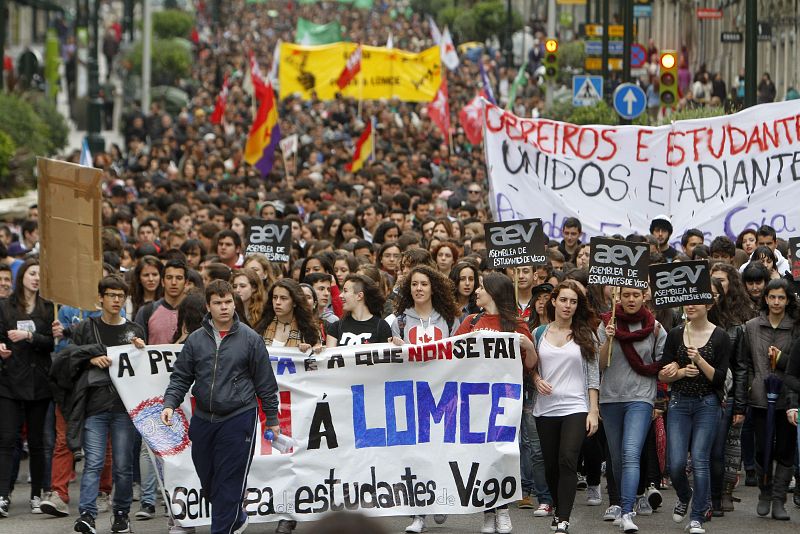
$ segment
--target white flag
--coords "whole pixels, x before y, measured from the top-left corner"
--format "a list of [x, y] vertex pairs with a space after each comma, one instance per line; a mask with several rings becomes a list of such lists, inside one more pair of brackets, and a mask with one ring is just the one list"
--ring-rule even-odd
[[390, 32], [386, 43], [386, 48], [391, 49], [393, 49], [393, 34], [394, 33]]
[[270, 82], [274, 87], [278, 87], [278, 71], [280, 60], [280, 49], [283, 41], [279, 39], [275, 46], [272, 63], [269, 75]]
[[456, 49], [455, 49], [450, 32], [448, 27], [446, 26], [442, 35], [440, 43], [439, 42], [442, 63], [449, 69], [454, 71], [459, 65], [459, 60]]
[[439, 45], [442, 39], [442, 35], [434, 19], [430, 16], [428, 16], [428, 20], [430, 27], [431, 32], [431, 36], [434, 42], [434, 44]]
[[297, 133], [292, 135], [281, 139], [279, 143], [284, 157], [288, 157], [294, 154], [298, 151], [299, 143], [299, 138]]

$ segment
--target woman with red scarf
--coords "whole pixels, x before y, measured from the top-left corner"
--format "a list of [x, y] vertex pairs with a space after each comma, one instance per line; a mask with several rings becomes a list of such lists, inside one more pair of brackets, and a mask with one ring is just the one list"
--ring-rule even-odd
[[[629, 534], [638, 530], [633, 520], [640, 475], [640, 457], [650, 427], [656, 395], [657, 377], [660, 367], [659, 362], [667, 336], [665, 329], [658, 324], [654, 316], [644, 305], [644, 293], [641, 289], [622, 288], [613, 320], [611, 311], [601, 315], [602, 322], [598, 329], [598, 336], [602, 344], [600, 351], [600, 367], [603, 372], [600, 389], [599, 402], [615, 479], [619, 484], [621, 508], [618, 519], [622, 530]], [[609, 346], [613, 347], [609, 357]]]

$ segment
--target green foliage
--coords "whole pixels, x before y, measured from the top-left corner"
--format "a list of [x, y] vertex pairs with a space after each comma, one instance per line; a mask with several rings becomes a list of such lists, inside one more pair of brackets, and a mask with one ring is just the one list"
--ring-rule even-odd
[[[191, 52], [184, 46], [174, 40], [154, 39], [152, 47], [152, 82], [153, 86], [162, 85], [173, 85], [177, 79], [190, 75], [192, 60]], [[141, 75], [142, 59], [142, 42], [136, 42], [127, 58], [130, 62], [134, 73]]]
[[[506, 3], [500, 0], [491, 0], [476, 3], [471, 9], [475, 23], [475, 27], [471, 35], [466, 35], [469, 39], [484, 42], [489, 38], [496, 35], [502, 39], [508, 34], [507, 22]], [[516, 10], [512, 10], [512, 17], [511, 34], [522, 28], [522, 17]]]
[[12, 138], [3, 131], [0, 131], [0, 180], [4, 181], [10, 175], [10, 164], [13, 157], [16, 152], [16, 146]]
[[442, 21], [438, 19], [438, 14], [444, 9], [451, 6], [452, 2], [451, 0], [411, 0], [411, 6], [414, 11], [420, 13], [424, 13], [432, 15], [437, 18], [437, 22], [441, 24]]
[[34, 156], [45, 156], [53, 153], [54, 148], [49, 139], [46, 124], [39, 116], [31, 104], [18, 96], [6, 93], [0, 93], [0, 117], [4, 117], [0, 124], [0, 131], [4, 131], [13, 141], [18, 148], [27, 152]]
[[571, 100], [568, 99], [561, 102], [556, 102], [551, 109], [543, 113], [544, 117], [552, 119], [580, 125], [617, 125], [619, 122], [619, 118], [612, 108], [607, 105], [604, 101], [599, 102], [593, 106], [589, 106], [577, 107], [573, 106]]
[[52, 151], [57, 151], [63, 149], [68, 144], [69, 131], [69, 127], [62, 114], [58, 112], [55, 103], [41, 95], [35, 95], [30, 101], [36, 113], [46, 126], [46, 134]]
[[571, 82], [573, 74], [583, 72], [585, 64], [584, 42], [579, 40], [577, 41], [559, 43], [559, 59], [561, 79], [559, 80], [563, 83], [571, 86]]
[[718, 117], [725, 114], [724, 109], [722, 106], [714, 107], [707, 106], [705, 107], [700, 107], [692, 109], [685, 109], [671, 114], [671, 116], [665, 118], [663, 122], [668, 123], [672, 121], [698, 119]]
[[188, 38], [195, 23], [194, 16], [190, 13], [175, 9], [169, 9], [162, 11], [153, 13], [153, 33], [156, 39], [168, 39], [176, 37]]
[[453, 28], [454, 32], [456, 31], [455, 22], [458, 16], [463, 10], [457, 8], [453, 6], [449, 6], [438, 11], [437, 20], [437, 24], [441, 27], [448, 26]]

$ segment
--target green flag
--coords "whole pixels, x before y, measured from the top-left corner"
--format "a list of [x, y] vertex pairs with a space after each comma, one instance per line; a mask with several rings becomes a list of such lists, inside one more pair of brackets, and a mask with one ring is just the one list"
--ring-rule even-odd
[[516, 77], [512, 83], [511, 87], [509, 91], [509, 99], [508, 104], [506, 109], [513, 111], [514, 104], [518, 90], [527, 82], [527, 75], [526, 71], [527, 65], [527, 61], [525, 61], [519, 71]]
[[317, 24], [302, 18], [298, 18], [295, 41], [299, 44], [306, 45], [320, 45], [338, 42], [342, 41], [341, 28], [338, 22], [333, 22], [326, 24]]

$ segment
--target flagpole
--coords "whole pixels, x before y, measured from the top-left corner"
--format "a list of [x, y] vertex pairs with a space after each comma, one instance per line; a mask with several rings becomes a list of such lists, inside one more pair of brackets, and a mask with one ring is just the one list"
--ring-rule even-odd
[[356, 80], [359, 85], [358, 110], [358, 114], [359, 120], [362, 116], [362, 112], [363, 92], [363, 85], [362, 80]]
[[372, 138], [371, 149], [371, 159], [374, 163], [375, 159], [375, 155], [376, 135], [376, 121], [374, 116], [370, 117], [371, 134]]

